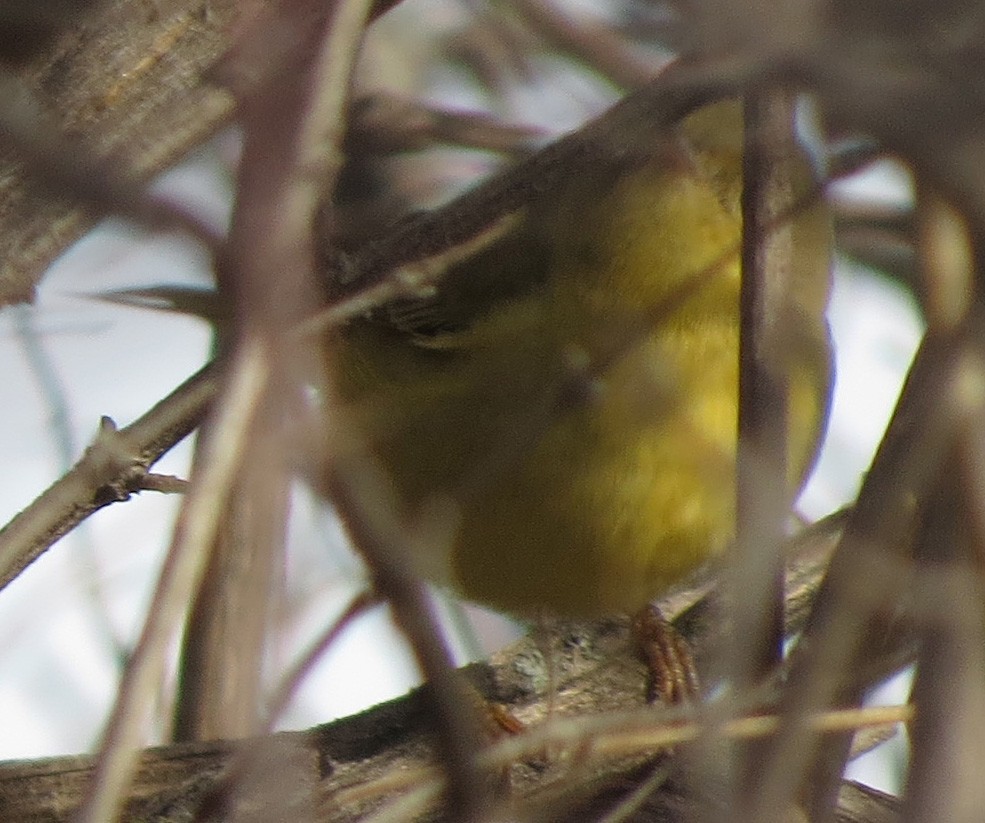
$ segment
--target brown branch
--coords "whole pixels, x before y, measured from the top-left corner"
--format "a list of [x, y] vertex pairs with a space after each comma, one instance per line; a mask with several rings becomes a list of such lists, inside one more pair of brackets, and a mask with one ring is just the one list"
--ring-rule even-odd
[[[9, 151], [1, 160], [0, 211], [5, 228], [0, 240], [0, 303], [31, 298], [34, 285], [49, 262], [92, 224], [92, 213], [71, 198], [99, 194], [106, 206], [128, 208], [134, 198], [109, 191], [95, 178], [70, 174], [72, 160], [81, 155], [119, 171], [118, 179], [143, 182], [173, 163], [229, 119], [232, 109], [230, 97], [202, 82], [202, 71], [217, 59], [228, 44], [228, 28], [240, 4], [232, 0], [161, 0], [153, 4], [158, 13], [149, 17], [147, 3], [102, 2], [21, 68], [15, 81], [5, 83], [2, 97], [5, 107], [23, 111], [16, 101], [27, 99], [42, 121], [50, 123], [39, 136], [42, 143], [56, 150], [40, 152], [39, 161], [61, 152], [60, 146], [74, 147], [63, 159], [55, 179], [63, 188], [62, 197], [53, 197]], [[20, 147], [36, 150], [23, 138]]]
[[[548, 694], [545, 662], [536, 643], [528, 639], [465, 671], [487, 699], [505, 703], [518, 717], [532, 722], [545, 717], [550, 702], [558, 722], [532, 728], [531, 733], [501, 745], [498, 750], [514, 764], [508, 770], [516, 804], [516, 816], [535, 809], [572, 810], [566, 819], [587, 819], [587, 811], [610, 808], [652, 774], [655, 740], [680, 739], [683, 729], [664, 723], [682, 714], [656, 708], [641, 714], [647, 676], [632, 650], [627, 621], [603, 621], [584, 624], [563, 624], [551, 632], [549, 654], [555, 656], [555, 671], [565, 673], [554, 694]], [[277, 782], [291, 787], [287, 802], [303, 808], [317, 797], [320, 821], [353, 821], [408, 796], [417, 812], [429, 807], [424, 794], [406, 795], [423, 787], [441, 785], [441, 773], [436, 771], [429, 715], [421, 691], [353, 717], [307, 731], [276, 736], [296, 758], [270, 766]], [[165, 821], [192, 819], [217, 788], [225, 783], [239, 747], [247, 743], [182, 744], [146, 751], [126, 811], [126, 818]], [[92, 758], [84, 757], [0, 765], [0, 811], [9, 819], [69, 820], [91, 773]], [[794, 631], [801, 625], [836, 535], [827, 524], [813, 529], [797, 542], [788, 583], [788, 610]], [[682, 780], [683, 763], [668, 761], [668, 782], [642, 806], [639, 820], [666, 819], [667, 810], [700, 809], [707, 798], [694, 798]], [[842, 807], [856, 809], [846, 820], [874, 822], [896, 812], [893, 799], [848, 783], [843, 789]], [[722, 627], [699, 619], [708, 601], [702, 600], [677, 623], [699, 650], [713, 645]], [[247, 785], [229, 815], [248, 807], [262, 819], [284, 819], [284, 806]], [[665, 601], [660, 607], [670, 615], [681, 608]], [[683, 593], [677, 603], [693, 599], [693, 594]]]
[[156, 491], [167, 494], [182, 494], [188, 491], [190, 484], [186, 479], [178, 477], [174, 475], [166, 475], [154, 473], [147, 473], [140, 479], [140, 490], [145, 491]]
[[209, 364], [133, 423], [118, 431], [105, 429], [75, 466], [0, 530], [0, 590], [8, 584], [60, 538], [93, 513], [106, 505], [128, 497], [131, 492], [139, 490], [147, 469], [198, 425], [209, 402], [215, 394], [215, 365]]
[[[882, 629], [880, 609], [895, 609], [907, 587], [907, 568], [886, 561], [874, 548], [896, 557], [904, 554], [913, 501], [926, 496], [936, 452], [952, 454], [932, 405], [942, 385], [933, 379], [933, 371], [947, 372], [954, 363], [944, 353], [965, 343], [956, 335], [928, 341], [911, 382], [926, 396], [915, 404], [909, 395], [870, 477], [845, 542], [845, 557], [836, 561], [833, 588], [842, 594], [824, 601], [802, 644], [802, 656], [817, 654], [813, 665], [796, 664], [789, 704], [788, 722], [764, 771], [785, 785], [769, 787], [779, 799], [791, 796], [790, 783], [802, 774], [797, 765], [811, 748], [813, 708], [839, 696], [852, 699], [866, 680], [855, 678], [846, 690], [838, 680], [847, 671], [855, 648], [880, 648], [865, 635], [872, 623]], [[958, 200], [970, 222], [973, 245], [980, 250], [985, 232], [985, 187], [982, 176], [978, 85], [953, 81], [981, 75], [973, 61], [945, 66], [939, 73], [927, 56], [938, 46], [933, 34], [912, 43], [899, 33], [899, 42], [914, 46], [908, 60], [880, 48], [861, 53], [853, 44], [886, 43], [879, 24], [872, 31], [836, 31], [839, 15], [832, 15], [831, 37], [811, 40], [832, 43], [826, 54], [807, 53], [788, 73], [814, 82], [846, 125], [884, 137], [888, 146], [913, 158], [916, 166]], [[578, 157], [591, 163], [592, 141], [582, 134], [516, 171], [511, 181], [501, 179], [437, 215], [422, 219], [343, 260], [329, 259], [338, 272], [349, 276], [341, 293], [350, 294], [375, 282], [397, 282], [393, 272], [422, 258], [434, 259], [457, 247], [527, 201], [533, 188], [578, 168]], [[115, 433], [94, 444], [79, 473], [31, 517], [14, 521], [0, 536], [0, 581], [5, 582], [42, 550], [39, 546], [77, 521], [76, 507], [91, 512], [99, 494], [120, 495], [130, 488], [130, 476], [146, 470], [133, 455], [141, 450]], [[668, 123], [683, 112], [685, 96], [694, 102], [763, 72], [752, 59], [739, 63], [722, 60], [711, 74], [694, 73], [697, 83], [675, 95], [660, 85], [664, 108], [648, 109], [640, 97], [626, 103], [611, 119], [617, 141], [637, 138], [636, 122]], [[7, 259], [12, 268], [32, 266], [78, 228], [76, 209], [58, 206], [53, 212], [14, 197], [12, 212], [27, 215], [35, 236], [17, 226], [3, 242], [13, 244]], [[157, 40], [130, 61], [122, 86], [117, 72], [101, 99], [122, 112], [131, 108], [119, 101], [138, 99], [137, 82], [166, 63], [163, 46], [185, 24], [168, 18]], [[844, 758], [836, 752], [814, 773], [815, 811], [821, 813]], [[169, 439], [197, 415], [214, 389], [211, 376], [185, 411], [184, 423], [159, 437]], [[846, 18], [870, 15], [878, 24], [886, 23], [865, 2], [853, 13], [846, 2], [838, 5]], [[33, 277], [0, 289], [3, 296], [28, 293]], [[948, 54], [956, 54], [976, 39], [972, 33], [947, 43]], [[322, 771], [348, 761], [313, 752], [312, 762], [329, 763]], [[748, 26], [762, 33], [771, 29], [750, 12]], [[784, 46], [797, 42], [786, 18]], [[941, 30], [968, 32], [963, 27], [941, 26]], [[161, 439], [147, 431], [148, 443]], [[166, 10], [170, 3], [152, 4]]]
[[561, 7], [548, 0], [524, 0], [516, 5], [529, 25], [550, 43], [623, 88], [632, 89], [639, 87], [656, 75], [660, 61], [654, 59], [643, 59], [635, 54], [625, 38], [608, 26], [574, 19]]
[[271, 384], [266, 387], [250, 437], [254, 444], [237, 472], [235, 493], [229, 495], [224, 528], [216, 536], [207, 573], [197, 594], [184, 640], [175, 731], [179, 740], [253, 735], [260, 730], [261, 678], [271, 616], [280, 596], [291, 468], [294, 462], [286, 421], [296, 418], [301, 386], [313, 368], [311, 354], [287, 333], [318, 299], [314, 270], [314, 215], [341, 167], [341, 144], [353, 67], [368, 13], [369, 0], [346, 0], [337, 4], [277, 2], [257, 12], [213, 76], [228, 87], [235, 98], [244, 136], [231, 228], [217, 273], [221, 296], [231, 308], [232, 327], [222, 330], [245, 346], [258, 341], [271, 355]]
[[[793, 228], [789, 222], [776, 226], [777, 218], [791, 208], [797, 198], [793, 166], [796, 157], [793, 94], [784, 90], [769, 89], [750, 92], [744, 103], [745, 145], [743, 155], [742, 215], [743, 235], [740, 317], [736, 527], [737, 538], [730, 571], [731, 595], [726, 602], [735, 632], [726, 654], [726, 669], [739, 693], [749, 690], [778, 666], [783, 658], [783, 536], [792, 501], [788, 483], [776, 480], [790, 477], [787, 452], [790, 440], [789, 405], [790, 378], [783, 360], [782, 327], [789, 310], [794, 276]], [[766, 819], [755, 807], [761, 752], [757, 741], [740, 757], [738, 802], [743, 806], [743, 821]], [[820, 404], [830, 388], [821, 384], [815, 388]], [[824, 254], [824, 250], [804, 249], [802, 254]], [[802, 421], [791, 421], [795, 429]]]
[[233, 476], [241, 460], [258, 402], [267, 383], [270, 355], [259, 346], [240, 349], [232, 361], [223, 402], [217, 406], [215, 423], [202, 449], [191, 492], [187, 495], [168, 555], [157, 584], [139, 640], [126, 667], [82, 809], [77, 819], [83, 823], [97, 823], [115, 819], [137, 764], [139, 749], [154, 707], [168, 655], [205, 568], [208, 553]]
[[355, 100], [350, 112], [344, 150], [351, 156], [362, 154], [376, 155], [421, 150], [441, 143], [517, 155], [529, 154], [535, 142], [543, 140], [547, 133], [541, 128], [520, 124], [505, 123], [485, 112], [441, 108], [387, 92], [378, 91]]
[[792, 787], [803, 781], [813, 813], [822, 818], [829, 813], [848, 750], [848, 740], [827, 740], [809, 774], [806, 770], [811, 756], [811, 735], [804, 727], [802, 719], [829, 705], [853, 705], [865, 691], [857, 672], [865, 660], [878, 656], [889, 635], [887, 623], [895, 617], [911, 583], [909, 561], [917, 514], [931, 490], [940, 457], [946, 453], [953, 422], [940, 398], [948, 396], [958, 362], [975, 344], [975, 317], [956, 333], [927, 338], [919, 351], [888, 430], [865, 481], [805, 635], [794, 656], [790, 682], [784, 702], [788, 728], [777, 739], [763, 772], [768, 778], [764, 796], [775, 798], [790, 797]]
[[376, 473], [369, 457], [359, 460], [335, 460], [327, 469], [327, 484], [338, 513], [370, 568], [375, 589], [393, 610], [396, 624], [408, 641], [427, 685], [424, 698], [437, 735], [439, 755], [448, 775], [448, 806], [451, 819], [465, 821], [485, 819], [490, 801], [486, 776], [480, 772], [476, 760], [482, 736], [480, 723], [472, 703], [454, 675], [451, 653], [443, 637], [433, 604], [423, 583], [416, 575], [411, 558], [416, 555], [413, 539], [429, 539], [407, 533], [411, 531], [392, 514], [400, 510], [384, 478]]
[[[74, 21], [80, 3], [59, 3], [56, 12], [72, 24], [48, 39], [31, 42], [38, 51], [17, 67], [16, 76], [0, 81], [0, 107], [28, 105], [53, 123], [53, 132], [40, 134], [46, 143], [74, 147], [64, 156], [47, 151], [36, 160], [55, 159], [61, 171], [48, 179], [61, 193], [54, 197], [50, 186], [38, 186], [32, 174], [42, 167], [36, 162], [29, 171], [9, 152], [0, 157], [0, 215], [5, 230], [0, 235], [0, 305], [31, 299], [37, 282], [55, 257], [93, 225], [93, 211], [75, 198], [102, 200], [102, 208], [133, 214], [133, 194], [94, 185], [101, 177], [73, 174], [71, 163], [81, 154], [93, 158], [93, 167], [117, 171], [119, 179], [141, 184], [173, 165], [231, 121], [236, 113], [231, 95], [206, 81], [206, 75], [230, 46], [232, 33], [245, 5], [237, 0], [143, 0], [132, 2], [94, 2]], [[374, 19], [396, 5], [399, 0], [376, 0], [371, 14]], [[144, 218], [157, 223], [165, 205], [151, 200]], [[22, 139], [19, 146], [35, 154], [37, 147]], [[26, 41], [18, 34], [17, 46]]]

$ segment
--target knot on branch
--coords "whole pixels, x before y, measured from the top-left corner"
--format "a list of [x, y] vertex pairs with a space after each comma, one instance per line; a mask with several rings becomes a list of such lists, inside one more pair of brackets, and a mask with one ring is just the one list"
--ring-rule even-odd
[[79, 466], [89, 477], [94, 488], [93, 501], [98, 506], [128, 499], [133, 492], [140, 490], [148, 469], [148, 463], [139, 452], [138, 448], [127, 437], [120, 433], [114, 421], [103, 415], [95, 438], [84, 454]]

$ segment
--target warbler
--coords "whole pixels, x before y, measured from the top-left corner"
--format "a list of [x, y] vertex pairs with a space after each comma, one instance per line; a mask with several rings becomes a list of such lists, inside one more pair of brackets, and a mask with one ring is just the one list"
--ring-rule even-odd
[[[407, 519], [441, 500], [454, 512], [453, 536], [417, 558], [423, 574], [466, 598], [515, 615], [577, 617], [633, 612], [724, 550], [735, 533], [742, 165], [742, 117], [740, 104], [727, 100], [699, 110], [669, 131], [638, 147], [620, 151], [539, 192], [478, 249], [451, 265], [432, 293], [396, 301], [348, 325], [325, 344], [338, 401], [390, 478]], [[825, 317], [830, 278], [829, 225], [822, 205], [814, 204], [792, 214], [793, 260], [788, 306], [782, 307], [781, 343], [791, 387], [788, 428], [791, 495], [804, 481], [826, 424], [832, 375], [830, 338]], [[794, 179], [805, 193], [814, 185], [807, 160], [798, 163]]]

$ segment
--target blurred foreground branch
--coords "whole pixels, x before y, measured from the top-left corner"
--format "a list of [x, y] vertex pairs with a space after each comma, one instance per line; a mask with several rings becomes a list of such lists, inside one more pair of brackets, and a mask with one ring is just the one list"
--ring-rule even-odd
[[[681, 722], [701, 716], [664, 706], [641, 711], [646, 687], [646, 671], [633, 653], [626, 620], [608, 620], [589, 623], [564, 623], [552, 628], [548, 650], [558, 677], [555, 694], [548, 694], [548, 665], [538, 644], [527, 638], [485, 662], [466, 668], [469, 679], [487, 699], [503, 704], [521, 720], [534, 724], [529, 732], [494, 748], [483, 757], [507, 756], [511, 804], [579, 820], [615, 807], [652, 778], [657, 767], [665, 778], [644, 801], [633, 820], [660, 820], [668, 813], [685, 817], [715, 794], [695, 798], [681, 772], [686, 760], [661, 754], [661, 741], [683, 739]], [[234, 815], [248, 808], [263, 820], [288, 808], [315, 808], [318, 821], [353, 821], [386, 808], [395, 820], [415, 819], [431, 809], [444, 781], [437, 767], [427, 703], [419, 691], [353, 717], [306, 731], [274, 735], [266, 752], [289, 752], [289, 760], [276, 764], [277, 790], [271, 793], [270, 775], [240, 775], [233, 785], [226, 781], [227, 770], [243, 747], [255, 747], [261, 741], [185, 744], [146, 750], [127, 804], [126, 819], [165, 821], [187, 820], [220, 803]], [[93, 758], [75, 757], [0, 765], [0, 813], [5, 819], [69, 821], [91, 776]], [[838, 532], [836, 519], [814, 528], [796, 541], [787, 577], [788, 632], [802, 626]], [[722, 627], [708, 617], [709, 596], [694, 589], [661, 606], [671, 615], [698, 598], [676, 622], [698, 650], [714, 647]], [[839, 820], [872, 823], [898, 819], [895, 799], [847, 782], [839, 799]], [[625, 737], [626, 729], [633, 729], [634, 744]]]

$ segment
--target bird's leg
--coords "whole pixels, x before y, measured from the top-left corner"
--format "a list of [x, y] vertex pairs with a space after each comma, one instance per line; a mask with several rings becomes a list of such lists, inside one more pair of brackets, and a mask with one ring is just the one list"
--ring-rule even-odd
[[651, 703], [658, 699], [665, 704], [671, 704], [698, 700], [700, 696], [699, 680], [691, 649], [684, 638], [662, 614], [655, 605], [649, 604], [633, 616], [631, 626], [637, 652], [646, 664], [648, 671], [647, 701]]

